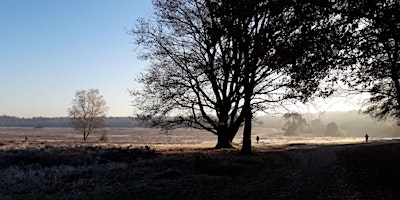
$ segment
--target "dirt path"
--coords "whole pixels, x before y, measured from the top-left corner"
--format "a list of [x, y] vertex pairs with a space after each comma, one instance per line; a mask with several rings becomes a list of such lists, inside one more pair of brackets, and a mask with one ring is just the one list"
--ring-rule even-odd
[[346, 186], [346, 184], [343, 171], [338, 162], [338, 153], [344, 150], [357, 147], [363, 145], [378, 145], [383, 143], [381, 142], [374, 142], [376, 143], [365, 144], [361, 144], [326, 146], [301, 150], [289, 150], [284, 153], [295, 161], [295, 170], [289, 178], [287, 185], [282, 188], [280, 199], [353, 199], [351, 189]]

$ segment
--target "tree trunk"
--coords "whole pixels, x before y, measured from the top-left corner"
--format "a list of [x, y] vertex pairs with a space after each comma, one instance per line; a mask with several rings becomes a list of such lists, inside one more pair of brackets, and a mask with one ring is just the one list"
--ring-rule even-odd
[[241, 152], [245, 154], [250, 154], [252, 150], [251, 149], [251, 138], [252, 120], [252, 115], [251, 102], [251, 98], [247, 97], [245, 97], [244, 107], [245, 117], [245, 121], [243, 135], [243, 142]]
[[83, 137], [84, 141], [86, 141], [88, 137], [88, 133], [84, 132], [84, 139]]
[[399, 118], [400, 118], [400, 90], [399, 73], [399, 67], [397, 63], [400, 58], [399, 58], [397, 53], [398, 51], [397, 46], [397, 42], [395, 42], [396, 49], [395, 49], [392, 60], [391, 65], [391, 76], [394, 83], [396, 93], [397, 107], [396, 117]]
[[229, 133], [230, 141], [232, 142], [242, 124], [244, 120], [243, 110], [242, 112], [239, 116], [234, 123], [231, 123], [229, 129]]
[[239, 127], [230, 127], [228, 132], [229, 134], [229, 140], [232, 142], [234, 138], [239, 130]]
[[218, 133], [218, 139], [217, 143], [215, 147], [216, 149], [225, 148], [233, 148], [232, 142], [231, 141], [229, 135], [227, 124], [223, 124], [219, 125], [217, 133]]
[[218, 137], [218, 141], [216, 146], [215, 147], [216, 149], [227, 148], [233, 148], [233, 146], [230, 140], [228, 135], [226, 134], [219, 134]]
[[243, 109], [244, 115], [244, 123], [243, 138], [243, 142], [241, 152], [245, 154], [250, 154], [251, 152], [251, 141], [252, 121], [252, 112], [251, 101], [253, 93], [253, 87], [252, 80], [253, 76], [251, 73], [252, 70], [248, 67], [246, 67], [245, 72], [244, 88], [245, 92]]
[[85, 142], [87, 138], [86, 133], [86, 127], [84, 127], [83, 130], [83, 139]]

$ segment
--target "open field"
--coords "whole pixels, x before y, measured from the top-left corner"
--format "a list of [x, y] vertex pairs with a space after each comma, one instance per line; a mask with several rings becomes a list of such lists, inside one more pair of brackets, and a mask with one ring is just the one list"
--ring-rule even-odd
[[[29, 148], [29, 144], [32, 143], [33, 147], [38, 143], [44, 142], [49, 143], [54, 143], [58, 145], [74, 145], [119, 146], [124, 147], [128, 146], [135, 147], [142, 147], [146, 145], [159, 150], [163, 149], [190, 148], [211, 148], [215, 146], [217, 139], [215, 135], [204, 131], [192, 129], [179, 129], [171, 131], [167, 134], [163, 131], [157, 129], [145, 128], [114, 128], [105, 130], [108, 140], [106, 141], [98, 141], [103, 133], [92, 133], [86, 142], [82, 140], [82, 136], [72, 128], [14, 128], [16, 127], [4, 128], [0, 128], [0, 142], [10, 141], [17, 143], [24, 141], [23, 145], [18, 145], [14, 148]], [[266, 149], [285, 147], [291, 144], [347, 144], [364, 143], [364, 138], [362, 134], [358, 137], [325, 137], [308, 134], [297, 136], [283, 136], [282, 130], [271, 128], [257, 128], [253, 130], [253, 145], [255, 148]], [[242, 138], [241, 133], [241, 129], [233, 141], [238, 148], [241, 144]], [[387, 138], [375, 137], [370, 133], [370, 141], [379, 140], [391, 140], [397, 138]], [[9, 146], [6, 142], [6, 144], [0, 145], [0, 149], [6, 149], [13, 148], [11, 143]], [[256, 144], [254, 139], [257, 134], [260, 138], [260, 143]], [[25, 142], [26, 136], [28, 140]]]
[[[99, 141], [100, 133], [89, 136], [89, 141], [84, 142], [79, 134], [72, 129], [38, 129], [0, 128], [0, 199], [397, 199], [399, 195], [400, 141], [396, 138], [373, 138], [367, 145], [362, 137], [340, 138], [305, 136], [299, 137], [286, 137], [277, 129], [256, 129], [253, 134], [261, 137], [260, 144], [254, 144], [254, 153], [250, 155], [241, 155], [237, 149], [212, 150], [216, 140], [214, 135], [195, 130], [179, 129], [167, 135], [157, 130], [140, 128], [130, 129], [107, 129], [108, 141]], [[241, 138], [239, 134], [234, 143], [239, 147]]]

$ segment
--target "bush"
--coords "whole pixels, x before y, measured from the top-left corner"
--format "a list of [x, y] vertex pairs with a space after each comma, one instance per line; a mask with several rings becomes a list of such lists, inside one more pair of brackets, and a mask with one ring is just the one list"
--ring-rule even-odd
[[109, 139], [106, 131], [103, 131], [101, 137], [100, 136], [99, 141], [103, 142], [107, 142], [108, 140]]

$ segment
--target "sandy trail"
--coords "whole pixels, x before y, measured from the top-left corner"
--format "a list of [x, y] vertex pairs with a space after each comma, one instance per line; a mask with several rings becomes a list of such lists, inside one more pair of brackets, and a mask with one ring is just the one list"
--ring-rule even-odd
[[296, 161], [296, 166], [294, 171], [289, 179], [289, 183], [288, 188], [282, 188], [286, 191], [282, 191], [283, 199], [348, 199], [346, 192], [344, 194], [343, 178], [340, 171], [337, 167], [337, 158], [336, 153], [345, 147], [328, 147], [324, 147], [308, 150], [303, 150], [287, 151], [286, 154]]
[[398, 141], [389, 141], [376, 141], [372, 143], [364, 144], [328, 145], [324, 145], [320, 147], [298, 150], [300, 149], [284, 151], [285, 154], [295, 161], [295, 168], [288, 180], [288, 183], [286, 187], [282, 188], [280, 199], [354, 199], [353, 193], [352, 189], [347, 186], [344, 175], [338, 160], [338, 153], [351, 148], [356, 148], [360, 146], [368, 145], [370, 146], [393, 142], [400, 142]]

